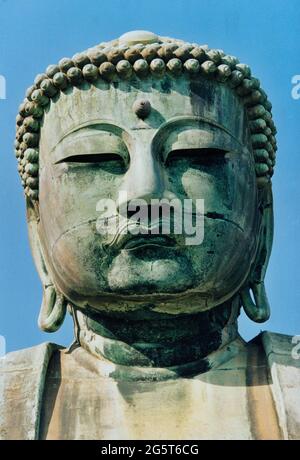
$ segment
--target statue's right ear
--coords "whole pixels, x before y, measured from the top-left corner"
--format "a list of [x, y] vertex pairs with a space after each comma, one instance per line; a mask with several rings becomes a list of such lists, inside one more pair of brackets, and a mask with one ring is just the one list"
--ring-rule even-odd
[[31, 249], [37, 270], [43, 286], [43, 298], [40, 312], [38, 320], [39, 327], [46, 332], [54, 332], [59, 329], [64, 320], [66, 312], [67, 301], [63, 295], [57, 290], [52, 281], [48, 272], [38, 232], [39, 214], [38, 202], [33, 202], [30, 198], [26, 197], [26, 205], [28, 229]]
[[[254, 263], [247, 281], [240, 293], [241, 302], [247, 316], [252, 320], [256, 322], [264, 322], [268, 320], [270, 315], [270, 308], [265, 287], [264, 281], [267, 268], [272, 248], [274, 224], [273, 219], [273, 201], [271, 183], [268, 183], [264, 188], [259, 190], [259, 200], [260, 212], [262, 213], [261, 220], [259, 240], [258, 246]], [[251, 291], [253, 295], [254, 301], [252, 300]]]

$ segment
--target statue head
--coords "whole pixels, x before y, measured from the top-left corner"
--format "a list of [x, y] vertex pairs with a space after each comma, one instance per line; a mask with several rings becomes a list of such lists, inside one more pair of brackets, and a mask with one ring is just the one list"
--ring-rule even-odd
[[57, 329], [62, 322], [67, 303], [81, 310], [120, 315], [124, 313], [138, 316], [150, 311], [163, 315], [191, 314], [206, 311], [236, 299], [252, 320], [260, 322], [269, 318], [269, 307], [264, 286], [264, 278], [271, 250], [273, 229], [271, 181], [275, 159], [276, 142], [270, 102], [248, 66], [222, 51], [157, 36], [149, 32], [138, 31], [126, 34], [117, 40], [102, 44], [48, 67], [44, 74], [38, 75], [33, 86], [28, 90], [17, 119], [16, 154], [26, 197], [29, 232], [33, 255], [44, 287], [40, 326], [49, 332]]

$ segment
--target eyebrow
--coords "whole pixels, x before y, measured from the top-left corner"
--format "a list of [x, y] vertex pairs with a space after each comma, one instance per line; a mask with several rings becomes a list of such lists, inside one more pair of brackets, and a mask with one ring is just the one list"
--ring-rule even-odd
[[[96, 120], [92, 120], [94, 121], [90, 121], [71, 129], [62, 136], [51, 149], [50, 153], [54, 151], [56, 147], [69, 137], [76, 133], [89, 128], [99, 132], [112, 134], [118, 137], [122, 140], [122, 134], [125, 133], [128, 135], [127, 131], [119, 126], [112, 123]], [[99, 129], [96, 128], [99, 127]]]
[[[163, 123], [155, 133], [151, 143], [155, 143], [158, 138], [162, 136], [166, 139], [169, 130], [178, 126], [186, 126], [188, 129], [188, 122], [193, 123], [201, 122], [218, 129], [226, 133], [241, 146], [244, 146], [239, 139], [231, 133], [229, 129], [218, 123], [216, 121], [206, 117], [184, 115], [186, 116], [177, 116]], [[91, 120], [73, 128], [63, 135], [61, 139], [52, 147], [50, 153], [54, 151], [59, 144], [73, 134], [85, 129], [88, 128], [97, 130], [96, 127], [99, 127], [98, 131], [101, 132], [110, 133], [118, 137], [122, 140], [122, 134], [129, 135], [128, 131], [121, 127], [109, 121]]]
[[[237, 142], [241, 146], [243, 146], [242, 142], [227, 129], [227, 128], [213, 120], [205, 117], [193, 116], [186, 115], [188, 116], [178, 116], [171, 119], [162, 124], [155, 134], [153, 138], [152, 142], [155, 142], [157, 138], [169, 134], [169, 131], [171, 131], [173, 126], [176, 127], [181, 126], [189, 128], [193, 128], [193, 126], [188, 125], [188, 122], [193, 123], [201, 122], [207, 124], [224, 132]], [[200, 127], [195, 126], [196, 129]]]

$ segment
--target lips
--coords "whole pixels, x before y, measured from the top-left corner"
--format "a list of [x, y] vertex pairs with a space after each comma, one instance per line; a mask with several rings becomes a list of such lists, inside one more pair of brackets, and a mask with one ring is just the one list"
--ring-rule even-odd
[[121, 246], [122, 249], [130, 250], [142, 247], [151, 246], [170, 247], [174, 247], [176, 244], [175, 240], [169, 236], [165, 235], [154, 235], [148, 234], [150, 235], [145, 235], [141, 236], [141, 235], [136, 236], [132, 235], [127, 238], [126, 239]]

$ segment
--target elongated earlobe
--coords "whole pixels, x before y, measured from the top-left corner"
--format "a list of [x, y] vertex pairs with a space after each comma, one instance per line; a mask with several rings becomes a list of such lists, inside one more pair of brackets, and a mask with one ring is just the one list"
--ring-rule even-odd
[[[260, 207], [262, 214], [259, 243], [254, 263], [247, 281], [240, 292], [241, 303], [247, 316], [252, 320], [259, 323], [267, 321], [270, 316], [270, 307], [266, 292], [264, 281], [267, 268], [272, 248], [274, 223], [273, 222], [273, 209], [272, 190], [270, 185], [262, 191], [261, 202], [261, 207]], [[253, 295], [253, 300], [251, 296], [251, 291]]]
[[40, 312], [38, 320], [38, 324], [41, 329], [46, 332], [53, 332], [57, 331], [63, 322], [65, 317], [66, 312], [67, 302], [63, 295], [57, 292], [53, 285], [50, 285], [45, 287], [44, 286], [43, 299]]
[[27, 198], [26, 202], [27, 208], [27, 218], [29, 234], [29, 238], [32, 252], [36, 266], [38, 272], [43, 286], [43, 298], [40, 312], [38, 320], [38, 324], [41, 329], [46, 332], [54, 332], [59, 329], [63, 322], [66, 314], [67, 301], [65, 298], [53, 284], [51, 277], [48, 271], [46, 261], [43, 252], [38, 232], [39, 214], [38, 204]]
[[[240, 292], [241, 299], [245, 312], [250, 319], [254, 321], [259, 323], [264, 322], [268, 320], [270, 316], [270, 307], [265, 288], [264, 282], [259, 283], [254, 283], [251, 287], [245, 288]], [[252, 291], [253, 295], [255, 301], [253, 301], [250, 294], [250, 290]]]

